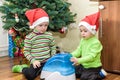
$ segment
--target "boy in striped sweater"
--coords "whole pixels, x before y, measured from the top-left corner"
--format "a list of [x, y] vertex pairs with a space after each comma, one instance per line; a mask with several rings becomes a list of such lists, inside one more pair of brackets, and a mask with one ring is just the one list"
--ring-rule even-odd
[[33, 33], [32, 31], [29, 35], [27, 35], [25, 40], [24, 41], [24, 55], [30, 62], [30, 67], [29, 67], [26, 65], [17, 65], [13, 66], [12, 71], [13, 72], [19, 72], [23, 73], [27, 80], [34, 80], [41, 72], [41, 70], [45, 63], [48, 58], [49, 58], [56, 53], [56, 48], [54, 38], [53, 38], [51, 33], [47, 32], [46, 31], [48, 27], [49, 23], [49, 19], [48, 15], [43, 9], [39, 8], [35, 9], [27, 10], [25, 14], [29, 21], [31, 25], [31, 26], [29, 27], [33, 29]]

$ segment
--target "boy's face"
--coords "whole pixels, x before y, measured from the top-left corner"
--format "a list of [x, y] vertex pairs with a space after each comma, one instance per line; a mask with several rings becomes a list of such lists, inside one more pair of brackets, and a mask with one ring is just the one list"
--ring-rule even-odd
[[42, 33], [46, 32], [47, 29], [49, 24], [48, 22], [44, 22], [40, 24], [35, 27], [35, 28], [38, 32]]
[[93, 34], [85, 27], [84, 26], [80, 26], [80, 30], [82, 38], [87, 39], [93, 36]]

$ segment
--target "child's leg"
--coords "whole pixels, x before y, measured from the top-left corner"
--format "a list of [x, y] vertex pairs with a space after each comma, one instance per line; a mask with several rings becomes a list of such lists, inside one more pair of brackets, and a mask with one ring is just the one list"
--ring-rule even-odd
[[40, 65], [42, 66], [38, 68], [33, 68], [33, 65], [30, 65], [30, 68], [23, 68], [22, 72], [27, 79], [28, 80], [33, 80], [39, 75], [40, 75], [42, 68], [44, 65], [44, 63]]
[[76, 78], [80, 78], [81, 75], [84, 69], [82, 65], [77, 65], [76, 67], [75, 65], [75, 70]]
[[99, 75], [99, 73], [101, 69], [101, 67], [97, 67], [99, 68], [93, 68], [85, 69], [82, 73], [80, 79], [81, 80], [102, 80], [102, 79]]

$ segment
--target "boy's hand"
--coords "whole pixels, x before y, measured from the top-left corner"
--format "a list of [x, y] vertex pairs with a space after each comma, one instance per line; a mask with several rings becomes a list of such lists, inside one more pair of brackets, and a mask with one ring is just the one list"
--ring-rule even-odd
[[41, 66], [41, 65], [39, 61], [34, 61], [33, 63], [33, 67], [36, 68]]
[[74, 65], [78, 65], [79, 63], [78, 64], [78, 59], [74, 57], [73, 57], [69, 60], [74, 63], [72, 64]]

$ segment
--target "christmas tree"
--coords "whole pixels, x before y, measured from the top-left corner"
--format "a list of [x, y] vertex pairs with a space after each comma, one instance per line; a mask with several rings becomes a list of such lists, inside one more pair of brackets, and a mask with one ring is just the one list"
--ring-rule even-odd
[[75, 22], [74, 19], [74, 17], [77, 15], [75, 14], [71, 13], [69, 8], [71, 4], [64, 0], [4, 0], [4, 4], [1, 6], [0, 7], [0, 12], [3, 13], [2, 17], [1, 17], [3, 21], [4, 25], [3, 24], [3, 29], [8, 30], [9, 36], [9, 53], [11, 57], [15, 56], [19, 56], [23, 53], [23, 49], [25, 36], [27, 34], [31, 31], [29, 27], [29, 22], [25, 15], [26, 10], [37, 8], [43, 8], [48, 14], [50, 18], [50, 23], [48, 29], [50, 31], [59, 32], [64, 33], [64, 31], [69, 25], [70, 24]]
[[77, 15], [75, 14], [71, 13], [69, 8], [71, 4], [64, 0], [5, 0], [5, 3], [1, 6], [0, 7], [0, 13], [1, 11], [4, 15], [2, 17], [4, 23], [3, 27], [5, 30], [9, 30], [9, 29], [13, 28], [17, 31], [22, 32], [28, 32], [30, 31], [29, 26], [28, 20], [27, 19], [25, 15], [25, 11], [29, 9], [37, 8], [40, 7], [38, 8], [43, 8], [49, 15], [50, 19], [50, 23], [48, 29], [48, 30], [52, 31], [57, 32], [63, 28], [64, 27], [68, 27], [69, 25], [70, 24], [75, 22], [74, 19], [74, 17]]

